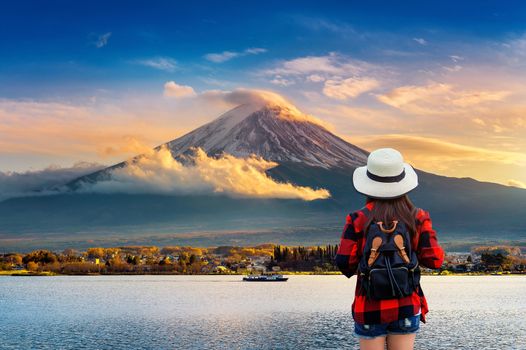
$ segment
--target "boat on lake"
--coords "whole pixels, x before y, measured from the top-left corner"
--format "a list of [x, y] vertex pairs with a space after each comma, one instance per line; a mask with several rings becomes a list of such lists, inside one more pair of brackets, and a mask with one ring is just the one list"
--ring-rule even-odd
[[252, 282], [284, 282], [288, 280], [288, 277], [284, 277], [283, 275], [279, 274], [275, 274], [267, 275], [263, 274], [261, 275], [248, 275], [243, 277], [243, 281]]

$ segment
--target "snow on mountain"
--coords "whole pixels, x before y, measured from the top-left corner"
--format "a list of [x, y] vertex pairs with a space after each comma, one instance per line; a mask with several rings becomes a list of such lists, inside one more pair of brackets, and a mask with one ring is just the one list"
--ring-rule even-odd
[[224, 152], [239, 157], [245, 157], [254, 154], [268, 160], [279, 162], [290, 161], [324, 168], [348, 166], [356, 167], [366, 163], [368, 152], [353, 145], [336, 136], [329, 131], [316, 119], [300, 112], [292, 106], [267, 103], [265, 104], [243, 104], [227, 112], [211, 122], [200, 127], [189, 133], [166, 144], [174, 157], [183, 154], [192, 147], [200, 147], [210, 155], [218, 155]]

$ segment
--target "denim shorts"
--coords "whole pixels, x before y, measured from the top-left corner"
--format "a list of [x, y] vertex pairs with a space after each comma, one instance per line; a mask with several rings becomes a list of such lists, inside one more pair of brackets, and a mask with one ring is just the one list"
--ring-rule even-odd
[[388, 323], [374, 324], [367, 324], [363, 325], [355, 322], [355, 335], [360, 338], [367, 339], [372, 339], [381, 336], [385, 336], [389, 334], [409, 334], [418, 332], [419, 328], [420, 320], [420, 314], [407, 318]]

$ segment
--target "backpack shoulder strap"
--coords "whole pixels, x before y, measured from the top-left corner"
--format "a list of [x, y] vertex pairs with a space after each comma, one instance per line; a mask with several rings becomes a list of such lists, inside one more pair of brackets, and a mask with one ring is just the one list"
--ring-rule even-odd
[[360, 209], [361, 213], [364, 215], [365, 219], [365, 221], [363, 229], [364, 235], [364, 239], [366, 238], [365, 234], [368, 229], [365, 225], [369, 219], [371, 215], [371, 208], [367, 205], [366, 205]]

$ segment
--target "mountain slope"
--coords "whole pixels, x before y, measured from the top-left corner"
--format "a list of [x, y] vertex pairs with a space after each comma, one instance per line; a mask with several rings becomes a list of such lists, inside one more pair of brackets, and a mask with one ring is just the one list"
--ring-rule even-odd
[[[318, 121], [297, 111], [293, 106], [270, 104], [246, 104], [237, 107], [189, 133], [155, 148], [167, 147], [174, 158], [184, 161], [194, 147], [200, 147], [210, 156], [219, 156], [224, 152], [242, 158], [254, 154], [279, 164], [266, 172], [275, 180], [315, 188], [327, 188], [331, 194], [331, 198], [309, 202], [296, 199], [240, 198], [216, 194], [176, 195], [109, 193], [89, 193], [88, 186], [110, 180], [115, 170], [140, 161], [140, 156], [75, 180], [68, 184], [68, 192], [57, 195], [8, 199], [0, 204], [0, 242], [7, 247], [64, 247], [69, 245], [148, 244], [175, 244], [183, 242], [193, 242], [197, 244], [238, 244], [273, 241], [297, 244], [337, 242], [346, 213], [362, 206], [365, 199], [352, 188], [352, 173], [356, 167], [366, 164], [368, 152], [343, 140], [329, 131]], [[442, 240], [499, 241], [515, 239], [526, 243], [526, 225], [522, 219], [526, 214], [526, 190], [465, 179], [445, 177], [417, 170], [420, 186], [410, 194], [416, 205], [430, 211], [435, 225]]]
[[[353, 189], [351, 182], [352, 167], [328, 169], [293, 163], [284, 163], [268, 171], [273, 178], [315, 187], [320, 184], [331, 191], [332, 198], [308, 202], [298, 200], [238, 198], [216, 195], [168, 196], [164, 195], [94, 194], [85, 193], [34, 197], [14, 198], [0, 203], [0, 242], [4, 250], [29, 250], [39, 248], [62, 249], [68, 247], [88, 247], [98, 245], [156, 244], [161, 245], [191, 244], [203, 246], [214, 245], [239, 245], [269, 242], [306, 245], [311, 244], [337, 243], [347, 214], [363, 205], [365, 199]], [[450, 246], [496, 242], [526, 244], [526, 225], [523, 218], [526, 213], [526, 191], [468, 179], [450, 178], [418, 171], [420, 186], [409, 195], [416, 205], [430, 211], [440, 242]]]

